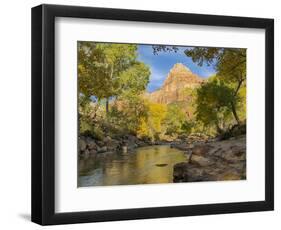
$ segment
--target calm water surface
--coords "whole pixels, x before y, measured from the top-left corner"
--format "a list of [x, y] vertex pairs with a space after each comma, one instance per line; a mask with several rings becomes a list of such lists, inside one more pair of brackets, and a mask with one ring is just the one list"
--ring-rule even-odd
[[180, 162], [186, 161], [186, 157], [182, 151], [172, 148], [167, 145], [158, 145], [156, 146], [152, 146], [137, 148], [133, 153], [117, 153], [111, 156], [100, 159], [92, 159], [94, 158], [82, 159], [79, 162], [79, 170], [78, 185], [79, 187], [88, 186], [121, 185], [140, 184], [165, 183], [173, 183], [173, 165]]

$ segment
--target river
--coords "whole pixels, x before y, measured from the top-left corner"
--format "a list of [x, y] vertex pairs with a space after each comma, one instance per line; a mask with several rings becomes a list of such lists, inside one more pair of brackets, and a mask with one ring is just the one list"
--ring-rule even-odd
[[78, 187], [91, 186], [120, 185], [147, 184], [164, 183], [173, 183], [173, 166], [177, 163], [186, 161], [186, 157], [183, 152], [177, 149], [171, 148], [167, 145], [156, 145], [154, 146], [150, 146], [138, 148], [133, 152], [112, 154], [110, 157], [100, 158], [91, 158], [79, 160], [79, 168]]

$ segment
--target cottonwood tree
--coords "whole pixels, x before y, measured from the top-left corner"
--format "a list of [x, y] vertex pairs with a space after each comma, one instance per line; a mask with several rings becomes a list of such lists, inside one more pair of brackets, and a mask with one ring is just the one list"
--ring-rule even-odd
[[217, 76], [232, 87], [233, 87], [233, 95], [231, 103], [231, 110], [235, 119], [238, 125], [240, 124], [240, 120], [238, 116], [236, 105], [239, 98], [239, 92], [242, 86], [246, 84], [246, 49], [238, 48], [211, 48], [195, 47], [193, 48], [189, 48], [184, 52], [187, 56], [192, 58], [193, 62], [194, 62], [201, 66], [205, 63], [208, 65], [214, 65], [217, 71]]
[[[237, 123], [240, 124], [240, 121], [237, 110], [237, 103], [236, 103], [239, 99], [239, 92], [242, 87], [246, 85], [246, 49], [240, 48], [231, 48], [201, 47], [190, 47], [185, 50], [186, 56], [191, 57], [193, 62], [197, 63], [199, 66], [203, 66], [204, 62], [208, 65], [214, 65], [217, 71], [217, 75], [224, 81], [230, 85], [234, 89], [233, 94], [233, 100], [231, 103], [231, 110], [234, 117]], [[152, 47], [154, 55], [156, 55], [160, 52], [178, 52], [178, 46], [157, 45], [153, 45]]]
[[232, 109], [232, 103], [235, 103], [234, 90], [226, 85], [224, 82], [216, 78], [213, 78], [204, 84], [197, 90], [197, 94], [196, 103], [197, 104], [196, 111], [196, 116], [197, 120], [202, 121], [204, 125], [208, 126], [213, 125], [216, 127], [218, 133], [221, 134], [225, 131], [225, 128], [227, 119], [231, 113]]
[[137, 60], [137, 45], [123, 44], [100, 43], [88, 42], [78, 42], [78, 67], [79, 89], [80, 93], [81, 93], [89, 98], [92, 96], [96, 97], [99, 102], [102, 98], [106, 100], [106, 112], [108, 112], [110, 98], [117, 97], [127, 90], [134, 91], [136, 92], [144, 89], [148, 83], [150, 74], [149, 67]]

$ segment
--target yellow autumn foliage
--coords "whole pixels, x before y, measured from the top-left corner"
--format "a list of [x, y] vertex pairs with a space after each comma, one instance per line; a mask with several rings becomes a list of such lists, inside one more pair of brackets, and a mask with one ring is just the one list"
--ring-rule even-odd
[[163, 122], [166, 116], [167, 110], [167, 106], [162, 104], [152, 103], [148, 102], [148, 107], [147, 105], [148, 110], [147, 115], [146, 117], [141, 117], [140, 119], [140, 123], [139, 127], [137, 131], [137, 135], [140, 137], [148, 137], [152, 139], [153, 140], [157, 140], [159, 139], [161, 134], [165, 132], [165, 126], [163, 126]]

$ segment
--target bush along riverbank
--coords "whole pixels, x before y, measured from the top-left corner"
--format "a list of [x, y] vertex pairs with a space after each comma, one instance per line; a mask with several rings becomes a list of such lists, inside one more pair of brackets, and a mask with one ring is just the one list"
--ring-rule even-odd
[[246, 134], [235, 137], [232, 137], [226, 140], [219, 140], [215, 139], [205, 142], [189, 143], [191, 144], [186, 143], [174, 144], [172, 147], [185, 151], [188, 160], [174, 165], [173, 180], [175, 182], [190, 182], [209, 181], [232, 180], [239, 180], [246, 179]]

